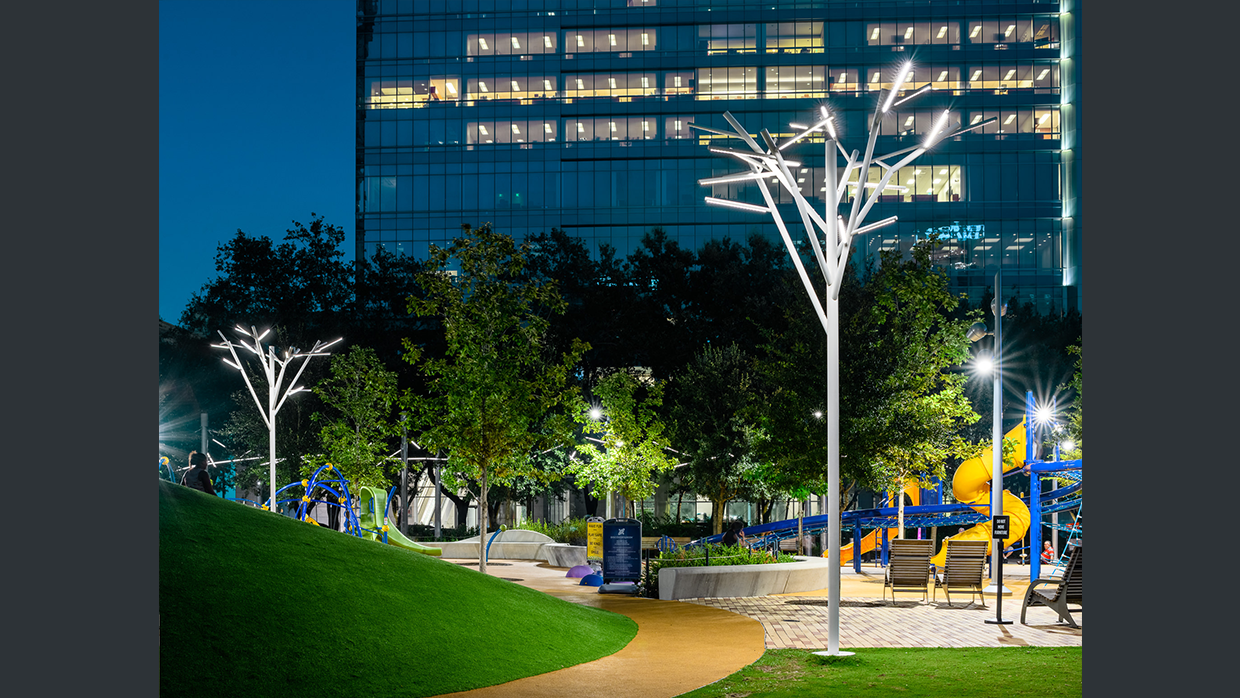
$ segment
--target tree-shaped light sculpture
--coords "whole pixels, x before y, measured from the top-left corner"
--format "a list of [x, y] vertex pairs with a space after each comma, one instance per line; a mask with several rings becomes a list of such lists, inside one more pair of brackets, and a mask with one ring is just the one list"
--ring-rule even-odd
[[[736, 132], [717, 130], [691, 124], [692, 128], [721, 136], [739, 138], [750, 150], [711, 146], [709, 151], [733, 157], [748, 167], [750, 171], [700, 180], [702, 186], [753, 180], [759, 187], [766, 205], [762, 206], [707, 196], [705, 202], [771, 215], [780, 233], [799, 276], [827, 336], [828, 495], [828, 558], [837, 562], [829, 566], [829, 631], [827, 655], [849, 655], [839, 650], [840, 556], [839, 466], [839, 393], [838, 296], [854, 237], [897, 221], [896, 215], [865, 226], [863, 221], [885, 188], [905, 189], [888, 183], [897, 172], [939, 142], [993, 123], [993, 118], [947, 133], [950, 110], [943, 111], [921, 144], [875, 158], [874, 151], [883, 116], [893, 108], [930, 89], [929, 83], [896, 100], [913, 68], [911, 62], [901, 65], [891, 91], [881, 90], [870, 123], [864, 157], [856, 149], [849, 153], [838, 143], [833, 114], [823, 104], [817, 122], [808, 127], [791, 125], [801, 131], [779, 145], [765, 128], [760, 132], [761, 146], [729, 112], [722, 114]], [[801, 164], [784, 158], [783, 151], [809, 135], [825, 129], [825, 215], [820, 216], [807, 202], [789, 168]], [[774, 178], [792, 197], [812, 247], [812, 253], [826, 284], [825, 305], [820, 301], [767, 183]], [[848, 186], [856, 188], [847, 220], [839, 214], [839, 200]], [[883, 175], [875, 185], [868, 184], [870, 168], [880, 167]], [[838, 171], [836, 149], [845, 159], [842, 177]], [[855, 181], [848, 180], [853, 171], [858, 173]]]
[[[238, 370], [243, 378], [269, 431], [269, 458], [270, 496], [266, 507], [275, 512], [276, 474], [276, 415], [289, 396], [308, 389], [295, 385], [312, 357], [330, 355], [325, 349], [343, 340], [339, 338], [326, 344], [316, 341], [312, 349], [305, 354], [295, 347], [286, 348], [282, 358], [273, 345], [268, 345], [264, 351], [261, 341], [271, 330], [265, 330], [260, 334], [252, 325], [249, 330], [237, 325], [234, 330], [245, 337], [240, 341], [231, 341], [219, 330], [223, 343], [211, 347], [229, 350], [233, 360], [223, 359], [224, 363]], [[237, 352], [238, 347], [244, 349], [257, 356], [268, 384], [267, 407], [263, 406]], [[302, 363], [287, 387], [283, 387], [286, 369], [299, 359]]]

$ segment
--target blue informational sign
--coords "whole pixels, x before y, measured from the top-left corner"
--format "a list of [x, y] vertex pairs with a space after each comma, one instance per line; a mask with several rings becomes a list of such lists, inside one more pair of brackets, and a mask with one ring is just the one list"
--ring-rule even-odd
[[618, 581], [639, 581], [641, 576], [641, 522], [635, 519], [608, 519], [603, 526], [603, 553], [602, 574], [605, 582]]

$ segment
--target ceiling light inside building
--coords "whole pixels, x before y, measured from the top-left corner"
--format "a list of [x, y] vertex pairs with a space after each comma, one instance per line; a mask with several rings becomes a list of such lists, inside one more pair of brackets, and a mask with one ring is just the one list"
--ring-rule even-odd
[[552, 128], [550, 124], [551, 123], [544, 123], [544, 129], [545, 133], [549, 134], [552, 133]]
[[1008, 71], [1003, 79], [1004, 81], [1010, 80], [1013, 76], [1015, 72], [1015, 69], [1009, 69]]
[[617, 86], [615, 78], [608, 78], [609, 87], [612, 89], [616, 89]]
[[841, 72], [839, 78], [838, 77], [838, 82], [842, 83], [847, 82], [847, 73], [848, 72], [845, 71]]
[[513, 36], [515, 37], [511, 37], [511, 43], [513, 48], [516, 49], [520, 49], [520, 45], [517, 37]]
[[544, 35], [543, 37], [544, 43], [545, 48], [552, 48], [553, 45], [551, 37], [548, 35]]
[[904, 39], [907, 40], [911, 38], [913, 34], [914, 28], [913, 26], [909, 26], [906, 30], [904, 34]]
[[610, 122], [609, 123], [610, 131], [613, 133], [617, 132], [616, 122], [612, 121]]
[[983, 117], [983, 115], [979, 114], [974, 116], [970, 123], [970, 125], [974, 125], [981, 121]]
[[909, 178], [906, 182], [907, 185], [911, 185], [915, 184], [915, 178]]
[[904, 127], [907, 128], [913, 125], [914, 118], [911, 114], [906, 119], [904, 123]]
[[915, 175], [919, 175], [922, 174], [922, 169], [918, 168], [919, 169], [915, 169], [914, 173]]
[[937, 82], [941, 82], [945, 81], [947, 76], [948, 72], [947, 70], [942, 70], [938, 77]]
[[512, 132], [515, 134], [520, 134], [519, 126], [515, 123], [511, 125]]
[[971, 39], [977, 36], [981, 29], [981, 25], [979, 24], [974, 26], [969, 36]]
[[514, 92], [518, 92], [521, 91], [518, 83], [516, 80], [512, 80], [511, 82], [510, 80], [511, 87]]
[[878, 39], [880, 32], [880, 27], [875, 27], [872, 32], [870, 38], [871, 41]]
[[583, 36], [579, 34], [577, 35], [576, 36], [576, 43], [578, 47], [584, 47], [584, 43]]
[[643, 46], [649, 46], [649, 33], [641, 33], [641, 42]]
[[1003, 123], [1004, 125], [1008, 125], [1016, 118], [1016, 114], [1009, 114], [1009, 115]]
[[489, 133], [486, 126], [482, 124], [479, 125], [479, 130], [481, 134], [485, 136], [490, 134]]
[[609, 45], [613, 47], [617, 45], [616, 38], [614, 34], [610, 34], [608, 35]]
[[453, 82], [447, 82], [446, 87], [449, 94], [454, 95], [458, 93]]
[[647, 121], [642, 121], [642, 130], [647, 133], [650, 129], [649, 128], [649, 122]]
[[580, 133], [584, 133], [584, 128], [583, 123], [579, 122], [577, 124], [577, 132]]
[[880, 73], [879, 71], [875, 71], [872, 76], [870, 82], [872, 84], [877, 83], [880, 77]]
[[549, 79], [544, 79], [543, 82], [545, 90], [550, 91], [554, 91], [554, 88], [551, 83]]
[[943, 175], [948, 173], [948, 169], [947, 168], [943, 168], [939, 170], [938, 174]]
[[939, 29], [936, 38], [941, 39], [945, 36], [948, 28], [946, 24]]
[[941, 183], [942, 179], [940, 178], [935, 178], [933, 181], [934, 184], [938, 184]]
[[481, 92], [485, 93], [489, 91], [484, 81], [479, 81], [479, 87]]
[[1014, 30], [1015, 26], [1016, 25], [1012, 24], [1007, 27], [1004, 34], [1005, 37], [1010, 37], [1010, 36]]
[[674, 123], [675, 130], [680, 131], [678, 130], [682, 130], [682, 121], [678, 120], [677, 119]]
[[1048, 73], [1049, 72], [1049, 68], [1044, 68], [1039, 74], [1037, 78], [1035, 78], [1039, 81], [1044, 79]]
[[969, 80], [973, 81], [977, 81], [982, 73], [982, 69], [976, 69]]
[[644, 88], [648, 88], [649, 86], [649, 78], [646, 76], [642, 76], [641, 79], [642, 87]]
[[1043, 124], [1050, 118], [1051, 114], [1049, 113], [1044, 113], [1039, 120], [1039, 125]]
[[477, 39], [482, 50], [489, 50], [489, 46], [485, 38], [481, 38]]
[[578, 90], [584, 90], [584, 86], [583, 81], [581, 78], [576, 78], [576, 85]]
[[682, 86], [682, 80], [681, 76], [674, 76], [673, 81], [674, 79], [674, 87], [678, 88]]

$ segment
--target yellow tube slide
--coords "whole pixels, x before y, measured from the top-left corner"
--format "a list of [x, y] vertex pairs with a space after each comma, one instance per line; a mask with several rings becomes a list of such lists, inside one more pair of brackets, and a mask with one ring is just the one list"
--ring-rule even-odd
[[[875, 549], [880, 543], [880, 531], [875, 529], [861, 538], [859, 554], [863, 554]], [[918, 506], [920, 502], [921, 487], [917, 479], [911, 479], [905, 486], [903, 493], [909, 496], [913, 506]], [[852, 562], [854, 553], [854, 543], [841, 546], [840, 564], [845, 565]], [[899, 528], [889, 528], [888, 533], [888, 540], [896, 538], [899, 534]], [[893, 498], [889, 498], [886, 506], [893, 507], [897, 504]], [[822, 557], [827, 557], [826, 551]]]
[[[958, 502], [970, 504], [979, 513], [990, 515], [990, 489], [993, 465], [991, 448], [985, 448], [979, 456], [964, 461], [956, 470], [952, 484], [953, 495]], [[1003, 494], [1003, 513], [1009, 517], [1009, 536], [1004, 542], [1004, 548], [1023, 538], [1029, 527], [1031, 518], [1029, 508], [1020, 498], [1005, 490]], [[940, 550], [930, 561], [941, 569], [945, 563], [947, 540], [984, 540], [988, 542], [987, 550], [989, 555], [991, 538], [991, 522], [987, 520], [944, 540]], [[1007, 433], [1005, 438], [1015, 438], [1017, 460], [1011, 465], [1004, 464], [1004, 472], [1023, 467], [1026, 447], [1024, 420]]]

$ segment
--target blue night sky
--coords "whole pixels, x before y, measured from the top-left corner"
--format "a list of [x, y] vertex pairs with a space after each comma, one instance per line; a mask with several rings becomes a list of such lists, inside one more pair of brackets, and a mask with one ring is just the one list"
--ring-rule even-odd
[[215, 276], [214, 262], [217, 246], [232, 237], [237, 229], [281, 241], [292, 220], [309, 223], [313, 211], [346, 231], [346, 259], [353, 259], [355, 123], [355, 3], [351, 0], [162, 0], [159, 5], [159, 309], [160, 318], [176, 324], [190, 296]]

